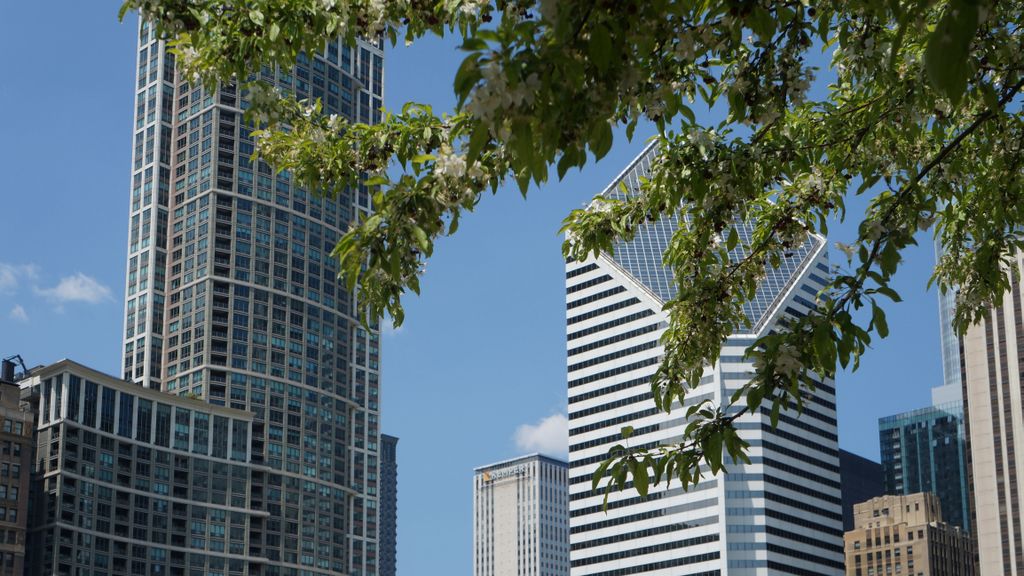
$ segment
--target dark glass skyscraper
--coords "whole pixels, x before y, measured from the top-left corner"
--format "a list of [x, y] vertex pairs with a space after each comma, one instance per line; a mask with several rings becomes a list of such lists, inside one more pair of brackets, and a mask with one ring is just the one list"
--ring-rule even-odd
[[879, 419], [879, 433], [884, 487], [886, 494], [906, 495], [922, 492], [931, 492], [937, 495], [941, 503], [943, 520], [970, 531], [970, 520], [966, 466], [966, 436], [962, 401], [954, 401]]
[[[123, 358], [124, 377], [144, 386], [252, 413], [251, 451], [254, 468], [249, 506], [269, 515], [255, 518], [248, 534], [249, 573], [274, 575], [325, 574], [373, 575], [377, 574], [379, 335], [363, 328], [354, 316], [353, 298], [340, 286], [330, 251], [357, 212], [370, 212], [370, 197], [365, 187], [341, 191], [336, 198], [322, 198], [296, 185], [289, 173], [251, 160], [254, 143], [241, 113], [248, 107], [247, 94], [233, 86], [197, 87], [175, 73], [174, 59], [146, 21], [139, 28], [137, 88], [131, 185]], [[382, 92], [383, 54], [380, 46], [363, 42], [352, 48], [333, 41], [320, 53], [301, 56], [293, 68], [261, 68], [258, 79], [304, 99], [322, 99], [325, 112], [361, 122], [379, 122]]]
[[380, 492], [379, 551], [380, 549], [379, 576], [395, 576], [397, 572], [397, 519], [398, 497], [398, 477], [397, 446], [399, 438], [382, 433], [381, 438]]

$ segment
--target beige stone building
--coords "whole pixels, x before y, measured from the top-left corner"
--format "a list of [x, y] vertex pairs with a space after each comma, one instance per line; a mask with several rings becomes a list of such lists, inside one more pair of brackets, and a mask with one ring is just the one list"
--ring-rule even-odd
[[[969, 491], [973, 512], [980, 576], [1024, 576], [1024, 533], [1021, 516], [1024, 499], [1024, 456], [1019, 461], [1015, 456], [1017, 445], [1024, 451], [1024, 409], [1021, 372], [1024, 368], [1024, 329], [1022, 323], [1024, 305], [1019, 278], [1014, 278], [1002, 302], [989, 313], [987, 318], [970, 328], [962, 339], [962, 372], [968, 440]], [[1021, 268], [1024, 255], [1017, 255], [1017, 266]]]
[[929, 492], [907, 495], [893, 495], [877, 497], [854, 506], [854, 529], [845, 533], [846, 576], [974, 576], [975, 570], [970, 537], [955, 526], [943, 522], [938, 498]]

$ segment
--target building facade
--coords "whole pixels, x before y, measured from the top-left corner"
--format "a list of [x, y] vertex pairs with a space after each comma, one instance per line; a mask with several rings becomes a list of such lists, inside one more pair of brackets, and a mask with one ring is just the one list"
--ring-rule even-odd
[[[287, 171], [277, 172], [263, 162], [251, 162], [254, 142], [241, 114], [248, 105], [247, 94], [233, 86], [200, 87], [175, 74], [173, 57], [147, 21], [139, 25], [138, 66], [130, 204], [123, 355], [124, 378], [146, 387], [252, 413], [250, 437], [254, 471], [250, 507], [270, 514], [252, 518], [251, 550], [267, 562], [252, 568], [265, 575], [377, 574], [379, 439], [379, 333], [364, 329], [355, 316], [353, 300], [337, 281], [337, 262], [328, 255], [357, 213], [372, 210], [367, 188], [338, 190], [336, 197], [321, 197], [295, 184]], [[321, 54], [302, 55], [292, 69], [261, 68], [257, 78], [301, 99], [322, 99], [324, 112], [367, 123], [380, 120], [383, 70], [382, 45], [360, 41], [354, 48], [332, 40]]]
[[398, 473], [397, 450], [399, 438], [381, 433], [380, 489], [379, 552], [380, 556], [379, 567], [379, 576], [396, 576], [397, 570], [397, 524], [398, 502]]
[[98, 372], [67, 359], [36, 370], [21, 384], [23, 392], [34, 397], [38, 410], [35, 458], [36, 485], [33, 493], [28, 575], [133, 574], [166, 574], [174, 576], [257, 574], [265, 560], [259, 553], [258, 527], [268, 518], [268, 511], [250, 508], [253, 469], [250, 448], [253, 414], [188, 398], [163, 394]]
[[[642, 448], [676, 441], [686, 424], [681, 408], [666, 416], [652, 405], [649, 382], [663, 354], [660, 339], [668, 320], [662, 305], [675, 295], [675, 278], [662, 264], [662, 254], [679, 222], [665, 219], [639, 228], [633, 241], [616, 244], [613, 256], [605, 254], [587, 261], [566, 263], [566, 286], [570, 455], [571, 572], [573, 576], [765, 574], [784, 572], [801, 575], [843, 574], [842, 516], [834, 386], [831, 381], [818, 382], [814, 392], [809, 392], [803, 415], [783, 411], [774, 430], [767, 410], [743, 416], [736, 421], [741, 437], [750, 444], [750, 465], [730, 464], [728, 474], [706, 477], [687, 492], [677, 485], [653, 487], [645, 500], [631, 490], [611, 493], [605, 510], [602, 493], [591, 492], [591, 476], [612, 446], [621, 442], [620, 429], [626, 423], [635, 427], [629, 443]], [[732, 335], [723, 347], [719, 363], [707, 368], [699, 386], [688, 394], [687, 404], [708, 400], [720, 406], [749, 379], [753, 364], [743, 357], [746, 347], [786, 317], [805, 314], [829, 277], [824, 239], [812, 236], [776, 269], [769, 268], [754, 298], [745, 308], [753, 329]], [[633, 193], [648, 172], [653, 148], [647, 148], [604, 192], [609, 196]], [[736, 224], [742, 242], [749, 241], [750, 227]]]
[[885, 493], [898, 495], [928, 492], [936, 494], [940, 501], [944, 520], [969, 532], [971, 528], [967, 483], [966, 434], [962, 401], [956, 400], [879, 419], [879, 434]]
[[[938, 294], [939, 304], [940, 339], [943, 367], [944, 387], [956, 395], [955, 400], [962, 400], [961, 359], [960, 339], [953, 326], [953, 320], [955, 313], [956, 290], [948, 290], [947, 292]], [[944, 253], [940, 238], [937, 238], [934, 243], [935, 254], [937, 262]], [[950, 401], [955, 399], [950, 397]]]
[[0, 576], [20, 576], [25, 573], [27, 534], [32, 465], [34, 412], [22, 406], [19, 387], [14, 380], [13, 364], [4, 361], [3, 372], [0, 376]]
[[[1024, 453], [1024, 404], [1022, 400], [1022, 372], [1024, 366], [1024, 305], [1019, 274], [1013, 274], [1010, 289], [984, 319], [969, 328], [962, 338], [963, 394], [968, 443], [970, 477], [968, 484], [974, 531], [978, 545], [979, 575], [1024, 576], [1024, 528], [1021, 517], [1024, 500], [1024, 457], [1016, 459], [1017, 447]], [[1024, 254], [1017, 254], [1012, 265], [1024, 270]]]
[[875, 498], [855, 506], [855, 528], [845, 534], [846, 572], [847, 576], [875, 576], [901, 574], [909, 576], [972, 576], [975, 572], [972, 543], [968, 534], [957, 527], [943, 521], [939, 499], [931, 492], [906, 495], [888, 495]]
[[850, 452], [840, 449], [840, 481], [842, 493], [843, 523], [844, 532], [854, 528], [854, 505], [884, 494], [882, 466], [878, 463]]
[[569, 572], [568, 467], [566, 462], [535, 454], [476, 468], [474, 476], [473, 576], [567, 576]]

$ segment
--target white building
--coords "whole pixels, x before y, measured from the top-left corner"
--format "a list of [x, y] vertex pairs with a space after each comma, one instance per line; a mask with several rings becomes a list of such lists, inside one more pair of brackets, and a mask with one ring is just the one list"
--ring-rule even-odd
[[[1011, 280], [1011, 287], [981, 321], [969, 327], [962, 339], [962, 376], [968, 436], [969, 492], [973, 515], [972, 526], [978, 549], [978, 573], [983, 576], [995, 575], [1020, 576], [1024, 573], [1024, 523], [1021, 516], [1024, 500], [1024, 457], [1016, 459], [1017, 448], [1024, 450], [1024, 313], [1024, 293], [1018, 272]], [[1017, 253], [1012, 265], [1024, 272], [1024, 253]]]
[[[633, 240], [616, 246], [614, 258], [605, 255], [586, 261], [566, 264], [569, 419], [570, 423], [571, 576], [766, 574], [822, 575], [843, 573], [842, 517], [834, 386], [830, 380], [819, 384], [802, 415], [784, 411], [774, 431], [766, 411], [745, 416], [736, 421], [742, 437], [750, 443], [751, 465], [730, 465], [728, 475], [706, 478], [686, 492], [675, 482], [668, 490], [663, 483], [642, 500], [633, 489], [611, 494], [606, 512], [602, 506], [603, 492], [591, 492], [591, 476], [611, 446], [621, 443], [620, 430], [626, 424], [636, 427], [630, 445], [651, 447], [677, 440], [685, 424], [681, 409], [667, 415], [655, 409], [649, 383], [663, 353], [659, 341], [668, 320], [662, 305], [675, 294], [673, 273], [661, 265], [662, 252], [679, 222], [667, 218], [641, 229]], [[706, 370], [700, 386], [689, 394], [687, 404], [709, 398], [718, 405], [749, 379], [752, 364], [742, 358], [746, 347], [788, 315], [800, 315], [810, 308], [829, 274], [824, 239], [812, 237], [777, 269], [771, 269], [746, 311], [754, 327], [748, 332], [733, 334], [722, 350], [720, 362]], [[608, 187], [606, 195], [622, 194], [620, 182], [635, 191], [639, 178], [650, 169], [651, 146]], [[750, 230], [738, 225], [740, 236], [745, 242]]]
[[474, 475], [474, 576], [567, 576], [569, 571], [568, 472], [567, 463], [541, 455], [533, 454], [477, 468]]

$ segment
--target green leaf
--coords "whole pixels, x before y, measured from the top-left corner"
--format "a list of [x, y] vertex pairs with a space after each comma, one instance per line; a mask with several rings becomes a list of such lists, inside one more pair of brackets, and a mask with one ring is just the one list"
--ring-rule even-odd
[[276, 22], [271, 24], [269, 31], [269, 37], [271, 41], [276, 40], [280, 32], [280, 27]]
[[417, 244], [424, 253], [428, 253], [430, 248], [429, 241], [426, 232], [420, 227], [416, 225], [413, 225], [412, 230]]
[[614, 459], [610, 458], [609, 459], [602, 461], [598, 467], [595, 471], [592, 476], [592, 491], [596, 490], [600, 482], [603, 478], [608, 468], [612, 463]]
[[611, 147], [613, 138], [612, 129], [610, 123], [604, 119], [600, 119], [592, 125], [590, 132], [589, 144], [592, 152], [597, 160], [605, 156]]
[[947, 98], [954, 106], [958, 105], [966, 90], [967, 82], [972, 72], [972, 67], [969, 61], [969, 52], [971, 42], [977, 32], [979, 24], [979, 6], [976, 0], [952, 0], [946, 7], [943, 15], [935, 29], [929, 37], [924, 56], [925, 66], [930, 83], [939, 93]]
[[594, 63], [600, 72], [604, 73], [608, 69], [612, 55], [612, 43], [607, 29], [600, 25], [596, 25], [591, 31], [588, 46], [588, 51], [590, 58]]
[[620, 431], [622, 439], [627, 439], [633, 434], [634, 430], [633, 426], [628, 425], [622, 427]]
[[642, 463], [638, 463], [638, 465], [633, 468], [633, 484], [641, 498], [647, 498], [648, 490], [649, 479], [647, 471], [647, 466]]
[[462, 105], [472, 89], [481, 78], [476, 54], [471, 54], [464, 59], [457, 71], [455, 77], [453, 84], [454, 90], [458, 98], [458, 107]]
[[886, 317], [884, 310], [873, 302], [872, 303], [872, 323], [879, 336], [883, 338], [887, 337], [889, 333]]

